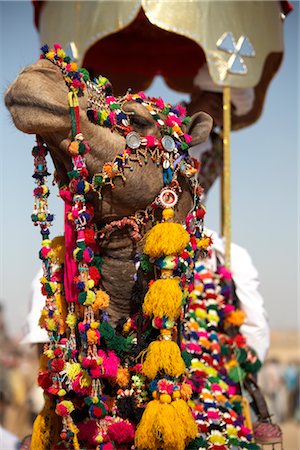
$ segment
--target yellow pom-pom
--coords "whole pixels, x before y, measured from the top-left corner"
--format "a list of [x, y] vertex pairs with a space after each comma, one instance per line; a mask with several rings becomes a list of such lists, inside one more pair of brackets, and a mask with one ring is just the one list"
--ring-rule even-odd
[[163, 219], [166, 221], [173, 219], [175, 214], [173, 209], [171, 208], [167, 208], [163, 210], [162, 215]]
[[55, 263], [55, 262], [59, 264], [63, 264], [65, 259], [65, 241], [64, 236], [56, 236], [51, 242], [50, 247], [52, 248], [51, 257], [51, 261]]
[[66, 54], [64, 50], [62, 49], [58, 49], [57, 52], [57, 56], [62, 59], [64, 59], [66, 56]]
[[181, 394], [179, 390], [177, 390], [172, 393], [172, 398], [175, 400], [180, 398], [181, 396]]
[[78, 66], [75, 62], [71, 62], [70, 65], [70, 71], [76, 72], [78, 70]]
[[68, 149], [70, 154], [73, 155], [73, 156], [78, 154], [79, 152], [79, 143], [76, 141], [72, 141], [69, 145]]
[[166, 450], [184, 450], [191, 439], [195, 438], [197, 434], [197, 427], [186, 404], [187, 410], [181, 410], [182, 405], [174, 406], [176, 402], [183, 402], [180, 400], [170, 403], [162, 403], [156, 400], [149, 402], [144, 412], [141, 420], [137, 428], [135, 436], [135, 446], [140, 450], [155, 450], [159, 448]]
[[82, 370], [82, 374], [79, 380], [80, 387], [82, 388], [91, 386], [92, 382], [92, 380], [91, 378], [85, 370]]
[[66, 368], [66, 372], [68, 377], [71, 381], [75, 379], [77, 375], [81, 372], [81, 367], [79, 363], [67, 363]]
[[180, 350], [177, 344], [170, 340], [159, 340], [151, 343], [148, 348], [145, 361], [143, 363], [143, 368], [142, 370], [145, 375], [146, 376], [151, 379], [155, 378], [159, 371], [163, 371], [164, 373], [173, 377], [178, 377], [185, 372], [185, 365], [183, 360], [181, 356]]
[[53, 59], [55, 55], [55, 52], [54, 51], [50, 51], [45, 54], [45, 55], [47, 59]]
[[56, 324], [54, 320], [50, 318], [45, 320], [45, 328], [49, 331], [55, 331], [56, 329]]
[[94, 312], [98, 312], [96, 311], [101, 310], [107, 309], [107, 308], [109, 305], [109, 301], [110, 297], [109, 296], [105, 291], [99, 290], [96, 293], [96, 298], [93, 304], [92, 305]]
[[70, 328], [74, 328], [75, 327], [77, 322], [77, 318], [75, 313], [69, 313], [66, 318], [66, 322], [67, 324]]
[[66, 391], [64, 389], [60, 389], [58, 392], [58, 396], [62, 396], [61, 397], [66, 395]]
[[170, 395], [168, 394], [161, 394], [159, 398], [160, 402], [163, 403], [171, 403], [172, 399]]
[[166, 279], [160, 279], [155, 281], [150, 287], [146, 294], [143, 306], [143, 312], [149, 316], [153, 315], [157, 317], [161, 317], [165, 316], [172, 319], [177, 319], [180, 314], [180, 310], [182, 302], [182, 292], [179, 286], [179, 279], [174, 279], [168, 278]]
[[144, 250], [145, 253], [154, 258], [159, 258], [160, 256], [173, 255], [177, 255], [181, 253], [187, 245], [189, 241], [189, 235], [182, 225], [177, 223], [167, 222], [156, 224], [146, 235], [146, 240]]
[[186, 438], [184, 438], [188, 441], [192, 440], [196, 437], [198, 432], [198, 428], [196, 423], [192, 415], [191, 411], [186, 402], [182, 399], [177, 399], [171, 403], [172, 407], [176, 410], [177, 416], [186, 434]]
[[86, 292], [87, 296], [86, 294], [86, 299], [83, 304], [86, 306], [90, 306], [93, 305], [94, 301], [95, 301], [96, 295], [93, 291], [89, 290]]
[[182, 383], [180, 390], [181, 398], [186, 401], [187, 401], [191, 398], [192, 394], [192, 389], [190, 385], [191, 384], [186, 383]]
[[232, 325], [236, 326], [240, 326], [244, 323], [246, 315], [245, 314], [242, 310], [237, 310], [231, 312], [228, 317], [225, 318], [225, 326], [229, 326]]
[[87, 332], [87, 340], [90, 345], [97, 344], [98, 341], [98, 337], [95, 331], [96, 330], [90, 329]]
[[95, 285], [94, 280], [90, 279], [89, 281], [88, 279], [87, 285], [89, 289], [92, 289], [94, 286]]

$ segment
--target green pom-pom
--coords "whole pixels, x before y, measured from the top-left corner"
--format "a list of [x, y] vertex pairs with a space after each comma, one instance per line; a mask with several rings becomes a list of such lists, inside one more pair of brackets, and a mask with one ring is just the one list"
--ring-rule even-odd
[[191, 117], [187, 116], [188, 117], [185, 117], [182, 121], [183, 124], [188, 125], [190, 123]]
[[78, 246], [73, 252], [74, 259], [79, 262], [82, 261], [83, 257], [83, 250], [85, 249], [82, 249]]
[[103, 176], [101, 175], [95, 175], [93, 178], [93, 183], [95, 186], [99, 186], [99, 187], [104, 184]]
[[85, 292], [81, 292], [78, 297], [78, 300], [81, 305], [84, 305], [85, 302], [87, 297], [87, 293]]
[[120, 105], [117, 103], [110, 103], [110, 108], [113, 112], [113, 110], [121, 109]]
[[189, 145], [187, 143], [183, 142], [181, 142], [181, 147], [182, 151], [184, 151], [188, 149], [189, 147]]
[[79, 147], [79, 153], [80, 155], [84, 155], [86, 151], [86, 147], [84, 143], [81, 141], [80, 140]]
[[36, 214], [32, 214], [31, 216], [31, 220], [34, 222], [38, 222], [39, 220], [37, 215]]
[[79, 70], [78, 71], [83, 74], [83, 79], [86, 83], [89, 79], [90, 81], [90, 76], [88, 71], [84, 68], [79, 68]]
[[64, 62], [68, 64], [71, 62], [71, 58], [68, 56], [67, 55], [64, 59]]
[[246, 375], [246, 372], [240, 367], [237, 366], [230, 369], [229, 368], [228, 375], [232, 381], [233, 380], [236, 383], [243, 381]]
[[151, 271], [152, 265], [150, 261], [150, 257], [148, 255], [144, 254], [143, 253], [140, 260], [141, 268], [143, 271], [143, 272], [147, 273]]
[[201, 436], [199, 437], [198, 437], [189, 444], [186, 448], [186, 450], [197, 450], [200, 448], [208, 448], [208, 443], [206, 439], [202, 436]]
[[170, 111], [170, 108], [168, 107], [164, 107], [162, 111], [163, 116], [164, 115], [168, 115]]
[[102, 257], [98, 255], [94, 255], [93, 262], [93, 266], [95, 266], [98, 270], [100, 274], [101, 272], [103, 263], [103, 259]]
[[220, 345], [221, 355], [225, 356], [229, 356], [230, 352], [229, 347], [226, 345], [222, 344]]
[[186, 367], [190, 367], [193, 357], [193, 356], [186, 351], [183, 351], [182, 353], [182, 357], [186, 366]]
[[70, 180], [74, 179], [78, 179], [79, 177], [79, 172], [77, 170], [73, 170], [68, 172], [68, 176]]
[[241, 364], [246, 361], [247, 357], [247, 353], [245, 349], [241, 348], [238, 348], [236, 351], [236, 353], [237, 361]]
[[128, 353], [131, 347], [133, 337], [130, 336], [126, 338], [120, 335], [117, 335], [113, 327], [107, 322], [100, 323], [99, 330], [101, 336], [105, 341], [107, 346], [109, 350], [114, 350], [118, 356], [122, 356], [124, 353]]

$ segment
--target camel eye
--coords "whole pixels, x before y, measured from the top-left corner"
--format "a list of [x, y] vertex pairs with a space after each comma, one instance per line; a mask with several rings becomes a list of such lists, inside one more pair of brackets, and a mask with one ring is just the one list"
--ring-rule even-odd
[[138, 116], [134, 114], [135, 115], [130, 116], [130, 121], [131, 125], [140, 128], [145, 128], [150, 126], [151, 125], [148, 121], [148, 120], [141, 116]]

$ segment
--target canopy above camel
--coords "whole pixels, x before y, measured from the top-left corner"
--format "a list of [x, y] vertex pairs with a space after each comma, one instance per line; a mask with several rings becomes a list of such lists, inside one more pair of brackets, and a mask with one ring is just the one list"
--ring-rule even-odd
[[[210, 76], [215, 84], [220, 85], [226, 84], [238, 88], [255, 88], [255, 100], [251, 111], [235, 120], [234, 129], [246, 126], [258, 119], [261, 112], [267, 87], [280, 65], [283, 53], [282, 26], [282, 18], [280, 2], [213, 2], [191, 0], [187, 2], [149, 0], [109, 2], [101, 1], [83, 2], [34, 2], [36, 23], [39, 28], [41, 43], [58, 42], [65, 46], [75, 41], [79, 54], [79, 65], [84, 66], [94, 75], [103, 74], [109, 77], [113, 84], [116, 95], [123, 93], [129, 87], [138, 90], [144, 90], [149, 87], [154, 76], [161, 74], [171, 88], [181, 92], [194, 93], [194, 79], [202, 65], [207, 61]], [[217, 48], [216, 43], [221, 36], [230, 31], [237, 42], [240, 36], [247, 36], [256, 52], [255, 58], [246, 58], [247, 74], [240, 76], [228, 74], [223, 82], [221, 79], [221, 73], [230, 55]]]

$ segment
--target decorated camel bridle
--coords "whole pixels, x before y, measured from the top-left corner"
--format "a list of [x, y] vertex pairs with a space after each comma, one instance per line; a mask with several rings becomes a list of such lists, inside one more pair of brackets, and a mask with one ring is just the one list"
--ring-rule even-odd
[[[48, 172], [46, 162], [47, 147], [38, 136], [33, 152], [35, 167], [35, 206], [32, 218], [34, 224], [40, 226], [42, 237], [41, 259], [43, 263], [42, 291], [47, 299], [41, 314], [40, 325], [48, 331], [50, 343], [46, 344], [39, 374], [39, 382], [47, 396], [45, 408], [35, 421], [31, 449], [49, 448], [95, 448], [108, 450], [114, 448], [130, 448], [151, 449], [182, 450], [186, 448], [204, 448], [222, 450], [236, 444], [242, 448], [255, 449], [250, 433], [229, 397], [237, 392], [236, 384], [240, 379], [241, 372], [258, 370], [259, 361], [238, 332], [229, 337], [225, 332], [217, 333], [221, 321], [223, 331], [243, 323], [243, 313], [232, 305], [230, 298], [230, 273], [222, 268], [217, 275], [207, 270], [201, 261], [208, 255], [211, 239], [203, 231], [204, 207], [201, 202], [202, 190], [196, 180], [197, 167], [187, 153], [192, 138], [182, 130], [189, 121], [183, 106], [172, 107], [160, 99], [146, 97], [144, 93], [133, 94], [129, 92], [123, 97], [113, 98], [110, 82], [102, 76], [92, 82], [87, 71], [78, 67], [57, 43], [52, 50], [44, 45], [41, 57], [60, 67], [69, 91], [68, 98], [71, 118], [72, 138], [68, 148], [72, 161], [69, 186], [60, 188], [60, 194], [65, 202], [65, 237], [49, 240], [49, 228], [54, 216], [49, 213], [47, 200], [49, 191], [45, 183]], [[150, 229], [145, 235], [143, 255], [137, 255], [137, 270], [133, 298], [139, 306], [136, 314], [114, 327], [108, 322], [109, 295], [101, 289], [101, 239], [108, 238], [115, 229], [130, 227], [132, 240], [140, 241], [147, 225]], [[164, 187], [151, 204], [134, 215], [108, 224], [97, 230], [93, 221], [94, 212], [90, 194], [98, 193], [100, 199], [105, 195], [104, 188], [114, 187], [117, 176], [126, 182], [126, 171], [134, 170], [134, 162], [142, 166], [150, 159], [162, 168]], [[86, 155], [90, 148], [80, 130], [79, 98], [86, 87], [89, 94], [87, 115], [92, 122], [124, 136], [126, 143], [124, 151], [108, 162], [91, 178], [86, 167]], [[160, 137], [138, 135], [130, 124], [131, 114], [123, 109], [126, 102], [140, 102], [150, 113], [160, 132]], [[188, 179], [194, 203], [184, 226], [174, 221], [174, 210], [181, 192], [180, 177]], [[147, 291], [143, 280], [150, 280]]]

